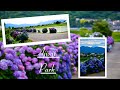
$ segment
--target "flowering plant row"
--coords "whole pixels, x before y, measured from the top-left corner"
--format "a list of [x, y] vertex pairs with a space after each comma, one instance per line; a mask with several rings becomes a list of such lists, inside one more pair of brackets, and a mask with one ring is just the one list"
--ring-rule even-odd
[[[73, 34], [71, 34], [71, 42], [67, 42], [59, 43], [35, 45], [27, 46], [23, 46], [8, 48], [4, 48], [2, 42], [0, 42], [0, 70], [2, 70], [2, 72], [7, 71], [8, 71], [15, 77], [13, 78], [20, 79], [25, 79], [34, 78], [38, 77], [38, 79], [42, 77], [43, 78], [50, 79], [48, 78], [54, 79], [52, 78], [65, 79], [70, 79], [72, 78], [72, 74], [75, 74], [77, 70], [76, 65], [77, 67], [78, 57], [78, 39], [79, 35]], [[46, 63], [48, 64], [47, 68], [51, 68], [52, 66], [53, 63], [56, 67], [55, 69], [57, 74], [55, 75], [41, 75], [41, 72], [39, 71], [41, 63]], [[51, 51], [55, 51], [60, 57], [61, 58], [46, 58], [38, 59], [37, 56], [40, 56], [40, 53], [43, 48], [50, 53]]]
[[83, 76], [94, 73], [98, 73], [98, 72], [106, 70], [105, 69], [105, 62], [104, 58], [99, 59], [95, 57], [94, 58], [90, 58], [89, 60], [84, 62], [80, 64], [80, 75]]

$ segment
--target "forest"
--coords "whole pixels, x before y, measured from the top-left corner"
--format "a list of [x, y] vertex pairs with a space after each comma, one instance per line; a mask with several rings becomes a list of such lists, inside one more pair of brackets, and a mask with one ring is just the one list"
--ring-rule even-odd
[[50, 15], [63, 14], [69, 14], [70, 16], [70, 27], [77, 27], [76, 20], [76, 18], [85, 18], [100, 19], [108, 19], [110, 18], [112, 20], [120, 20], [120, 11], [0, 11], [0, 19], [15, 18], [25, 17], [38, 16]]

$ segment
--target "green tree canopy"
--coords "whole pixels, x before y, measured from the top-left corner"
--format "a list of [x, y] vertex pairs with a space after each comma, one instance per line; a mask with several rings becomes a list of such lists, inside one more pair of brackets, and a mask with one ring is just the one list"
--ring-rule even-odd
[[111, 29], [110, 31], [110, 27], [107, 21], [103, 20], [98, 20], [96, 21], [95, 21], [92, 28], [92, 32], [99, 32], [106, 36], [106, 37], [112, 34]]

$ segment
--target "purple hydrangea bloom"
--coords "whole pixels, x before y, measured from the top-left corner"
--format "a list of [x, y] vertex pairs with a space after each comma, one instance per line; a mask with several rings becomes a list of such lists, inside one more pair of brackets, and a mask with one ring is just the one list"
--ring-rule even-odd
[[20, 54], [25, 53], [25, 49], [21, 48], [20, 47], [19, 52], [22, 53]]
[[11, 66], [11, 70], [17, 71], [18, 70], [18, 66], [14, 64], [14, 65]]
[[3, 61], [0, 61], [0, 69], [5, 70], [9, 69], [8, 68], [7, 63]]
[[32, 58], [32, 63], [35, 63], [39, 60], [37, 58]]
[[26, 74], [24, 72], [20, 71], [14, 71], [13, 75], [17, 78], [18, 77], [22, 77]]
[[15, 47], [14, 49], [15, 51], [19, 51], [20, 47]]
[[48, 62], [51, 60], [48, 58], [44, 58], [45, 61]]
[[67, 60], [66, 56], [63, 56], [62, 58], [63, 60]]
[[0, 41], [0, 48], [3, 44], [2, 41], [1, 43]]
[[33, 55], [37, 54], [36, 50], [33, 50], [32, 53]]
[[40, 63], [36, 63], [32, 66], [36, 69], [40, 69], [41, 66]]
[[58, 79], [63, 79], [59, 74]]
[[58, 62], [60, 61], [60, 58], [55, 58], [55, 61]]
[[32, 65], [28, 65], [27, 67], [26, 65], [26, 70], [31, 71], [33, 70], [33, 66]]
[[70, 53], [72, 53], [72, 49], [68, 49], [66, 50]]
[[25, 54], [20, 54], [20, 58], [23, 59], [25, 56]]
[[21, 47], [25, 50], [27, 50], [28, 46], [23, 46]]
[[19, 69], [23, 71], [24, 69], [25, 71], [25, 67], [22, 65], [18, 65]]
[[65, 72], [63, 76], [64, 79], [68, 79], [67, 74]]
[[22, 59], [22, 62], [26, 62], [28, 59], [29, 58], [25, 57]]
[[46, 46], [43, 44], [38, 45], [41, 47]]
[[50, 48], [50, 46], [46, 46], [48, 45], [44, 46], [44, 50], [48, 51]]
[[37, 75], [41, 74], [41, 70], [35, 70], [35, 72]]
[[11, 54], [7, 53], [5, 57], [6, 57], [6, 59], [10, 60], [14, 59], [14, 56]]
[[36, 53], [40, 53], [41, 51], [40, 47], [39, 49], [38, 47], [36, 50]]
[[28, 47], [27, 50], [28, 53], [30, 53], [34, 50], [33, 49], [32, 47]]
[[2, 52], [0, 50], [0, 58], [2, 56]]
[[22, 63], [20, 59], [14, 59], [13, 62], [14, 63], [18, 65], [22, 65]]
[[17, 79], [29, 79], [25, 76], [23, 77], [17, 77]]
[[6, 62], [8, 66], [12, 66], [13, 64], [14, 63], [10, 60], [6, 60], [8, 61]]
[[28, 57], [28, 61], [32, 61], [32, 58], [30, 57]]
[[28, 62], [25, 62], [26, 67], [27, 66], [32, 64], [31, 63], [27, 61]]
[[72, 77], [71, 71], [70, 73], [69, 71], [67, 75], [70, 80]]
[[78, 53], [78, 50], [73, 50], [73, 53], [76, 54]]
[[48, 68], [50, 68], [54, 65], [51, 63], [50, 63], [48, 64]]
[[4, 50], [5, 49], [3, 44], [1, 47], [1, 50]]
[[64, 48], [61, 46], [59, 46], [58, 49], [62, 50]]
[[5, 53], [12, 54], [14, 57], [16, 54], [15, 50], [11, 49], [13, 48], [7, 48], [4, 50]]

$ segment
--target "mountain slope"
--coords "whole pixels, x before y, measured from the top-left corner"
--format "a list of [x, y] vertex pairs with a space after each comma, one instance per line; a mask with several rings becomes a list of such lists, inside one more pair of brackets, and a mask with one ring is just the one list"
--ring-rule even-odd
[[96, 53], [100, 54], [105, 52], [105, 49], [101, 47], [93, 47], [81, 46], [80, 48], [80, 52], [83, 53]]

